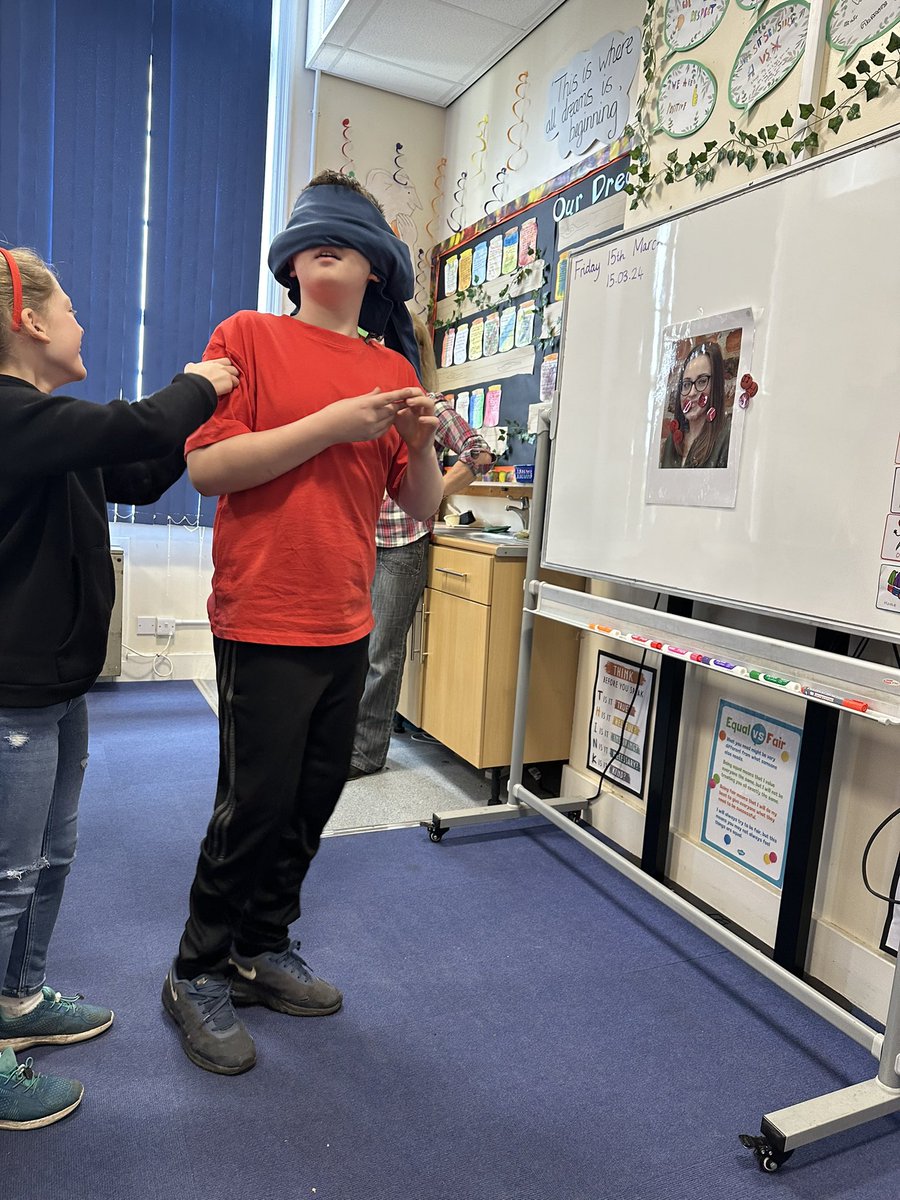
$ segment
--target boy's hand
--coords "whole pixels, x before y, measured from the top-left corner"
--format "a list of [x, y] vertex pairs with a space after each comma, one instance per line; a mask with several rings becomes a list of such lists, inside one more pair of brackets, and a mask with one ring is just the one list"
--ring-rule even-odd
[[383, 392], [378, 386], [369, 393], [335, 402], [320, 412], [328, 420], [332, 444], [373, 440], [385, 434], [394, 424], [398, 413], [411, 398], [419, 394], [416, 388], [404, 388]]
[[412, 393], [397, 413], [394, 425], [412, 453], [418, 453], [433, 447], [438, 424], [438, 420], [434, 414], [434, 401], [431, 396], [414, 389], [406, 389]]
[[184, 373], [191, 373], [203, 376], [213, 385], [219, 397], [229, 394], [239, 382], [239, 372], [228, 357], [194, 363], [187, 363], [184, 368]]

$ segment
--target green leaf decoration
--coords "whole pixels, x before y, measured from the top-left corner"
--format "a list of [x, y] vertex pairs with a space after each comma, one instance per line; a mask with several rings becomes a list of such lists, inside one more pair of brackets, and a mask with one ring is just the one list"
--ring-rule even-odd
[[804, 145], [806, 149], [813, 150], [817, 148], [819, 144], [818, 134], [814, 131], [809, 132], [804, 140]]
[[736, 125], [734, 121], [729, 121], [729, 131], [733, 136], [736, 132]]
[[789, 110], [781, 118], [780, 124], [783, 128], [787, 129], [791, 128], [794, 123], [794, 120]]
[[864, 60], [860, 60], [856, 65], [856, 71], [860, 74], [870, 74], [870, 67], [868, 62]]
[[768, 140], [772, 140], [777, 137], [778, 133], [778, 126], [772, 125], [766, 127], [765, 131], [765, 135]]
[[838, 113], [828, 121], [828, 127], [832, 132], [837, 133], [842, 126], [844, 118]]
[[774, 163], [775, 159], [775, 155], [772, 151], [766, 150], [763, 154], [763, 159], [765, 164], [767, 168], [771, 167]]
[[861, 115], [860, 107], [859, 103], [855, 103], [849, 107], [846, 114], [846, 119], [849, 121], [853, 121], [859, 119]]
[[834, 90], [826, 96], [822, 97], [820, 101], [821, 107], [827, 111], [829, 111], [835, 107], [836, 100]]
[[892, 32], [886, 48], [889, 53], [892, 53], [900, 49], [900, 37], [896, 32]]
[[885, 63], [885, 54], [880, 51], [877, 51], [872, 53], [870, 57], [873, 64], [880, 68]]
[[870, 78], [866, 80], [865, 91], [866, 100], [869, 101], [877, 97], [880, 93], [881, 88], [877, 80]]
[[796, 157], [803, 152], [804, 148], [804, 143], [801, 141], [797, 141], [792, 144], [791, 149], [792, 154]]
[[849, 90], [855, 89], [857, 85], [857, 79], [855, 75], [849, 72], [840, 77], [840, 82]]
[[783, 151], [779, 151], [776, 156], [776, 162], [782, 165], [786, 165], [788, 161], [786, 156]]
[[815, 106], [807, 103], [801, 103], [799, 109], [800, 116], [801, 120], [807, 120], [815, 111]]

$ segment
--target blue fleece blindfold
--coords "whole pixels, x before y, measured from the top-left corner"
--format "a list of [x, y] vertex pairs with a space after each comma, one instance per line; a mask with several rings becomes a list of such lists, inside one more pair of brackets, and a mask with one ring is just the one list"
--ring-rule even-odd
[[409, 249], [394, 233], [384, 218], [370, 202], [352, 189], [338, 185], [316, 185], [300, 193], [286, 227], [273, 241], [268, 254], [268, 265], [277, 280], [286, 287], [293, 304], [300, 306], [299, 282], [290, 274], [293, 256], [300, 251], [320, 246], [348, 247], [359, 252], [369, 261], [378, 281], [370, 281], [364, 295], [359, 320], [360, 326], [374, 336], [383, 337], [386, 345], [404, 355], [419, 374], [420, 364], [411, 318], [404, 302], [414, 294], [414, 276]]

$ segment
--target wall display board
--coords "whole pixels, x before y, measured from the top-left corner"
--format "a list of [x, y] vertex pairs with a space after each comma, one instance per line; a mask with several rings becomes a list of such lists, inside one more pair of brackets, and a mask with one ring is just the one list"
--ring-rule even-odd
[[[740, 193], [663, 222], [622, 234], [570, 256], [543, 559], [545, 566], [745, 608], [896, 641], [900, 638], [900, 410], [896, 402], [895, 355], [900, 244], [891, 234], [900, 180], [900, 135], [892, 136], [788, 171]], [[712, 436], [706, 429], [719, 396], [731, 433]], [[677, 481], [678, 499], [670, 500], [653, 488], [666, 473]], [[718, 479], [729, 476], [735, 485], [722, 496]], [[710, 456], [697, 461], [702, 436]]]
[[[492, 432], [499, 426], [525, 431], [529, 406], [552, 396], [555, 387], [558, 341], [568, 277], [568, 258], [573, 249], [597, 237], [621, 229], [624, 219], [629, 161], [624, 143], [615, 143], [600, 154], [583, 159], [575, 167], [496, 211], [435, 248], [433, 257], [434, 337], [439, 386], [449, 401], [492, 443]], [[518, 446], [513, 435], [509, 440], [512, 461], [531, 462], [533, 448]]]

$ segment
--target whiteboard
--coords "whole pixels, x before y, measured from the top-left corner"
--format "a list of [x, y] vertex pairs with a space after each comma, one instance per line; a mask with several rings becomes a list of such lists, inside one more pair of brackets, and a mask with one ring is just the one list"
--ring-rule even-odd
[[[545, 566], [896, 640], [900, 639], [900, 238], [896, 235], [900, 173], [900, 130], [886, 138], [789, 171], [729, 197], [572, 254], [569, 268], [542, 558]], [[661, 466], [675, 389], [671, 349], [711, 331], [726, 332], [733, 352], [727, 465], [716, 469]], [[759, 387], [746, 408], [740, 407], [741, 378], [749, 372]], [[727, 323], [742, 316], [746, 325], [736, 341]]]

